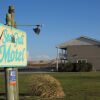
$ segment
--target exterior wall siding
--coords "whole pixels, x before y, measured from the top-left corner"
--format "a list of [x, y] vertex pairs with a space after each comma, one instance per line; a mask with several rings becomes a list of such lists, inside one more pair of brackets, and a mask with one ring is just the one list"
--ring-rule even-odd
[[100, 70], [100, 46], [90, 45], [84, 45], [86, 46], [82, 45], [80, 46], [76, 45], [78, 46], [74, 45], [76, 46], [68, 46], [67, 49], [67, 57], [68, 61], [73, 62], [77, 62], [77, 60], [84, 59], [88, 60], [86, 61], [92, 63], [93, 67], [93, 70]]

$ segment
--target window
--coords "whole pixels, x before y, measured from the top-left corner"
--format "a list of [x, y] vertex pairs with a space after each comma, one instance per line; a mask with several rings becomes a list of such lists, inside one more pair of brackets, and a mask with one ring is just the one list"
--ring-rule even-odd
[[87, 63], [87, 59], [80, 59], [76, 61], [78, 62], [76, 63]]

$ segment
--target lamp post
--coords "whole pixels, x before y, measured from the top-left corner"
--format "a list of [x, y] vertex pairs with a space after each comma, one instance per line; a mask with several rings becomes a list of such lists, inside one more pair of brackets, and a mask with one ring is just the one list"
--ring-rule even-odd
[[[6, 100], [19, 100], [18, 84], [18, 69], [16, 68], [11, 67], [9, 68], [6, 67], [5, 70], [5, 80], [6, 92], [7, 96], [6, 94]], [[33, 31], [37, 34], [39, 34], [41, 29], [39, 29], [43, 26], [41, 25], [16, 25], [16, 22], [14, 20], [14, 7], [13, 6], [9, 6], [8, 13], [6, 15], [6, 25], [16, 28], [18, 26], [34, 26]], [[10, 78], [11, 76], [9, 75], [14, 74], [15, 75], [16, 85], [12, 86], [14, 85], [10, 85]], [[12, 35], [11, 40], [12, 38], [12, 43], [16, 42], [15, 41], [15, 38], [13, 34]], [[0, 38], [2, 38], [3, 32], [2, 35], [1, 34]]]

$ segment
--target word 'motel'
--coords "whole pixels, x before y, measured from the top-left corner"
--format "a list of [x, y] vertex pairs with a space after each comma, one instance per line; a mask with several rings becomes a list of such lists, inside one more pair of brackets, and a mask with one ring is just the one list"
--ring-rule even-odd
[[[3, 32], [4, 38], [2, 40], [3, 45], [0, 46], [0, 62], [4, 61], [9, 63], [10, 62], [16, 61], [17, 62], [23, 62], [24, 60], [24, 58], [25, 48], [21, 49], [21, 50], [17, 48], [18, 49], [12, 49], [12, 43], [11, 45], [12, 41], [12, 34], [9, 34], [7, 29], [4, 29]], [[16, 32], [14, 33], [13, 34], [15, 38], [15, 43], [13, 43], [14, 48], [16, 48], [16, 46], [23, 45], [24, 41], [24, 35], [23, 34], [20, 36], [19, 37], [17, 32]], [[7, 43], [9, 43], [11, 44], [6, 46]]]

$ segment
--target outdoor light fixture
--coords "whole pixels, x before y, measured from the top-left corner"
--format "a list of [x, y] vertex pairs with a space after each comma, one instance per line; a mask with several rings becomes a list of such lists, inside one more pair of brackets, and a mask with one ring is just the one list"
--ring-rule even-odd
[[34, 26], [33, 30], [36, 34], [40, 35], [39, 34], [41, 30], [42, 25], [37, 24], [39, 25], [27, 25], [29, 24], [21, 25], [16, 25], [16, 21], [15, 23], [13, 14], [15, 9], [14, 10], [14, 6], [9, 6], [8, 13], [6, 15], [6, 25], [11, 26], [12, 28], [12, 26], [16, 28], [18, 26]]
[[29, 27], [33, 27], [33, 30], [38, 36], [41, 30], [42, 24], [33, 25], [31, 24], [25, 24], [19, 25], [21, 24], [16, 25], [16, 21], [14, 24], [16, 27], [19, 26]]
[[34, 32], [39, 35], [40, 31], [42, 30], [39, 28], [43, 26], [41, 25], [35, 25], [35, 27], [33, 29]]

